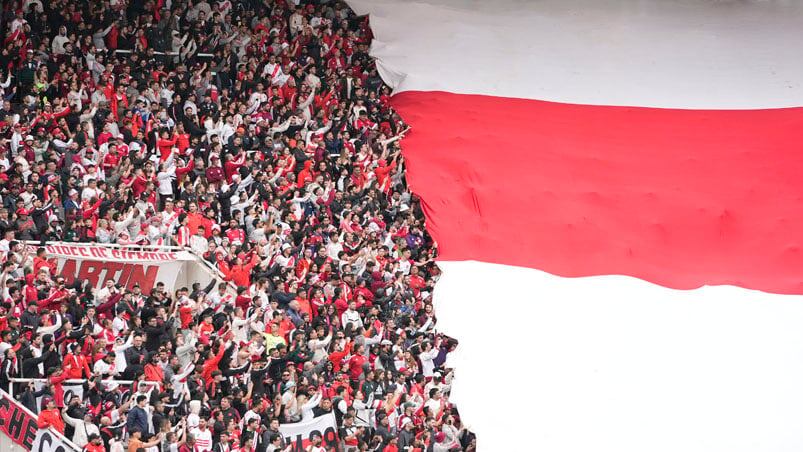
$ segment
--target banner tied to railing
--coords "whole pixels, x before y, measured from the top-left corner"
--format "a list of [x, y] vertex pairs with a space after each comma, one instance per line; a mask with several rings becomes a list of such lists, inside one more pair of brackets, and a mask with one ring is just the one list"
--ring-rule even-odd
[[[180, 273], [187, 262], [196, 260], [192, 254], [186, 251], [135, 250], [80, 244], [55, 244], [45, 246], [49, 262], [56, 267], [57, 273], [64, 276], [69, 284], [77, 279], [89, 280], [93, 287], [100, 288], [108, 279], [130, 290], [137, 283], [144, 293], [148, 293], [158, 281], [169, 287], [174, 287]], [[31, 251], [35, 251], [36, 247], [29, 244]]]

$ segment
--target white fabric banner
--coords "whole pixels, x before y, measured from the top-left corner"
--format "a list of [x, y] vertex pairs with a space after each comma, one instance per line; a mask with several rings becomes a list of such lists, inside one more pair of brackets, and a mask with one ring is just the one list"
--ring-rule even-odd
[[306, 422], [280, 425], [279, 430], [284, 439], [285, 444], [292, 445], [292, 452], [299, 452], [304, 451], [307, 446], [311, 444], [312, 437], [316, 434], [320, 435], [323, 441], [322, 446], [327, 448], [332, 447], [337, 447], [338, 440], [336, 419], [333, 413], [318, 417]]
[[75, 450], [75, 449], [54, 434], [49, 430], [44, 430], [40, 429], [38, 431], [31, 448], [31, 452], [67, 452]]
[[180, 275], [186, 267], [197, 263], [195, 257], [188, 251], [168, 251], [150, 250], [142, 251], [82, 244], [72, 244], [60, 243], [45, 246], [49, 261], [56, 265], [57, 272], [65, 277], [69, 283], [76, 279], [89, 280], [94, 287], [101, 288], [105, 282], [110, 279], [128, 289], [138, 283], [144, 294], [148, 293], [157, 282], [163, 282], [169, 289], [187, 282], [180, 280]]

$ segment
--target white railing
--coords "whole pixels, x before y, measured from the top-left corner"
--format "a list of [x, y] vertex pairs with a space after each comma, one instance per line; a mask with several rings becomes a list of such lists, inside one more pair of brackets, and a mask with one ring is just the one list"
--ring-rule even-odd
[[[10, 378], [9, 381], [13, 383], [46, 383], [49, 379], [41, 378]], [[124, 386], [132, 385], [135, 381], [128, 380], [104, 379], [106, 380], [101, 380], [101, 383], [108, 384], [112, 383]], [[67, 379], [61, 384], [73, 385], [86, 383], [87, 379]], [[13, 388], [14, 384], [10, 385], [8, 394], [13, 398], [14, 394]], [[139, 383], [143, 385], [158, 384], [158, 382], [147, 381]]]

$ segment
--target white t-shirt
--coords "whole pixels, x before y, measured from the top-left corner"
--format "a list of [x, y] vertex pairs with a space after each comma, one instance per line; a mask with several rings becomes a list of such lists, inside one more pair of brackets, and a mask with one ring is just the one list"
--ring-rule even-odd
[[212, 449], [212, 434], [210, 429], [200, 430], [200, 428], [195, 428], [190, 431], [195, 439], [195, 452], [210, 452]]

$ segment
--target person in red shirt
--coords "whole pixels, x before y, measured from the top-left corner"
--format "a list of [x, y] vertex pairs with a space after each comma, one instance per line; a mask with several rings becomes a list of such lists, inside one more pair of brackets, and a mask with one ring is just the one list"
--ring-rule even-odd
[[185, 151], [189, 148], [190, 142], [190, 134], [185, 132], [183, 124], [179, 123], [176, 128], [176, 145], [181, 155], [185, 155]]
[[164, 382], [164, 371], [159, 362], [157, 354], [153, 353], [148, 362], [144, 367], [145, 381], [152, 381], [161, 384]]
[[337, 345], [335, 351], [329, 354], [329, 360], [333, 365], [333, 372], [340, 372], [342, 364], [343, 358], [351, 352], [353, 344], [348, 338], [347, 340], [348, 342], [341, 349], [339, 345]]
[[207, 181], [211, 184], [218, 184], [223, 181], [226, 177], [223, 167], [220, 164], [220, 160], [218, 155], [214, 154], [210, 156], [210, 166], [206, 169], [205, 174]]
[[239, 245], [245, 243], [246, 236], [244, 229], [240, 228], [236, 220], [231, 220], [229, 223], [229, 227], [226, 232], [226, 236], [232, 244]]
[[88, 436], [88, 441], [84, 448], [82, 452], [106, 452], [106, 450], [101, 437], [97, 434], [93, 433]]
[[359, 381], [360, 377], [364, 371], [363, 366], [367, 361], [367, 358], [364, 354], [364, 345], [360, 344], [354, 348], [352, 356], [346, 363], [344, 369], [348, 370], [350, 377], [352, 381]]
[[39, 429], [44, 429], [53, 428], [63, 434], [65, 430], [65, 425], [60, 411], [57, 407], [53, 397], [46, 397], [44, 400], [45, 409], [40, 412], [37, 419], [37, 425]]
[[186, 226], [189, 232], [189, 237], [197, 233], [199, 227], [204, 225], [205, 220], [203, 214], [200, 212], [196, 203], [189, 203], [189, 210], [186, 214]]
[[91, 378], [92, 374], [85, 356], [80, 353], [80, 346], [76, 343], [74, 343], [69, 346], [70, 352], [65, 356], [63, 364], [64, 373], [67, 379], [74, 379]]
[[119, 165], [120, 161], [120, 156], [117, 149], [117, 146], [113, 144], [109, 145], [109, 150], [104, 157], [101, 165], [103, 170], [106, 177], [110, 177], [114, 169]]
[[232, 177], [238, 173], [238, 169], [244, 165], [246, 160], [246, 154], [243, 152], [241, 152], [235, 157], [230, 154], [226, 154], [226, 161], [224, 167], [225, 175], [227, 183], [232, 183]]
[[55, 269], [55, 265], [47, 260], [47, 254], [45, 248], [38, 248], [35, 256], [33, 261], [34, 265], [34, 270], [33, 274], [38, 274], [41, 268], [46, 268], [49, 273], [53, 274]]
[[56, 281], [56, 286], [51, 288], [49, 296], [45, 299], [40, 301], [38, 304], [40, 312], [45, 309], [59, 309], [62, 303], [66, 302], [70, 294], [69, 290], [65, 286], [65, 282], [64, 278], [60, 277]]
[[32, 273], [27, 275], [26, 275], [25, 298], [24, 298], [26, 305], [38, 301], [38, 291], [34, 283], [34, 274]]
[[157, 142], [157, 147], [160, 153], [160, 161], [162, 162], [166, 161], [168, 157], [172, 154], [172, 149], [176, 144], [178, 137], [175, 131], [170, 136], [167, 131], [162, 131], [160, 138]]
[[232, 281], [236, 286], [249, 287], [251, 284], [251, 271], [261, 260], [258, 253], [253, 253], [249, 263], [244, 263], [245, 256], [242, 253], [236, 257], [235, 264], [230, 266], [222, 259], [218, 262], [219, 268], [223, 274], [226, 281]]

